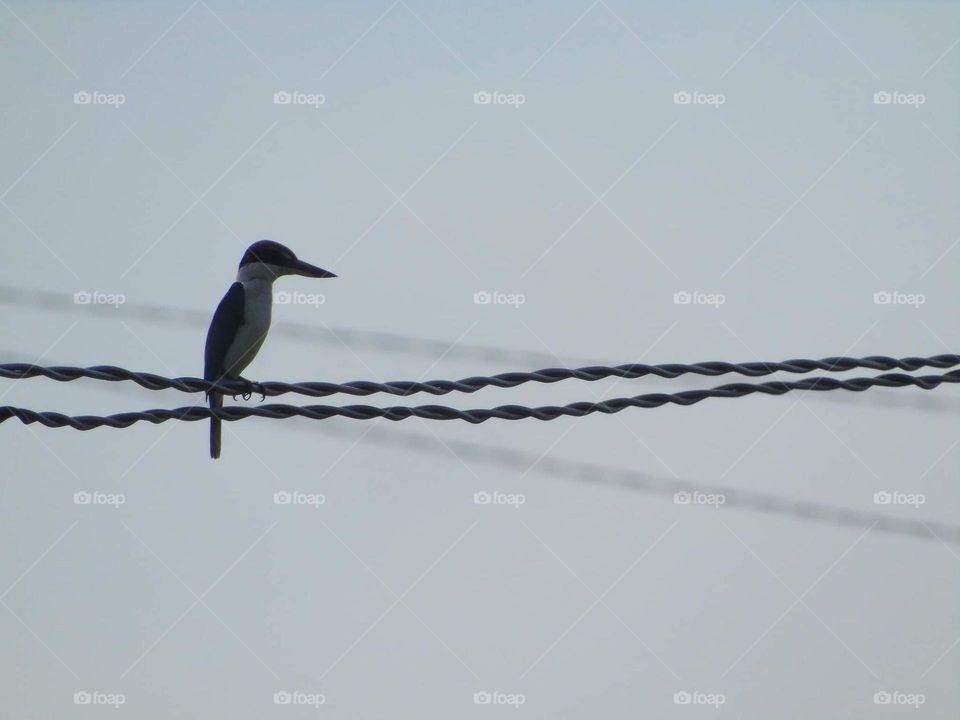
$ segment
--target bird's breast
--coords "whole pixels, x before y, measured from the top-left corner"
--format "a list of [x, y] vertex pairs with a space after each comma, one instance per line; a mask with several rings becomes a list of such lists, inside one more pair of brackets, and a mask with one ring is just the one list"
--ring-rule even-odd
[[256, 355], [263, 343], [271, 323], [272, 297], [272, 282], [260, 280], [249, 280], [244, 282], [244, 306], [243, 321], [238, 329], [237, 334], [227, 353], [225, 364], [231, 375], [240, 375]]

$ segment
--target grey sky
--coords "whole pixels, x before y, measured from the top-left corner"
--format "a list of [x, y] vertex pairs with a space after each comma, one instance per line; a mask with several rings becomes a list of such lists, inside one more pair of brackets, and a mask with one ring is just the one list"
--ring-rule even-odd
[[[24, 3], [0, 6], [3, 156], [0, 178], [0, 286], [59, 293], [63, 307], [3, 304], [1, 358], [42, 364], [113, 365], [171, 375], [202, 374], [203, 322], [154, 322], [135, 309], [146, 304], [212, 314], [248, 244], [269, 237], [340, 276], [328, 282], [286, 277], [276, 285], [301, 301], [274, 307], [274, 321], [316, 327], [316, 338], [275, 332], [245, 375], [265, 381], [449, 378], [516, 370], [586, 359], [616, 363], [772, 360], [845, 354], [931, 355], [956, 351], [960, 144], [957, 126], [960, 11], [953, 3], [630, 3], [617, 0], [511, 3]], [[925, 521], [954, 523], [960, 503], [956, 388], [727, 400], [573, 420], [466, 423], [250, 420], [225, 425], [222, 460], [207, 458], [205, 424], [172, 423], [80, 432], [3, 423], [0, 689], [10, 718], [83, 717], [115, 710], [75, 704], [74, 693], [122, 694], [126, 717], [612, 717], [876, 717], [883, 691], [909, 717], [954, 718], [958, 712], [960, 548], [937, 541], [736, 509], [676, 505], [670, 497], [549, 471], [564, 458], [696, 485], [713, 485]], [[201, 397], [89, 382], [62, 384], [38, 379], [0, 385], [1, 403], [80, 415], [201, 403]], [[717, 378], [533, 386], [411, 401], [454, 405], [553, 404], [720, 384]], [[431, 338], [452, 351], [390, 352], [339, 329]], [[490, 463], [461, 444], [474, 442], [546, 458], [546, 468]], [[72, 301], [81, 292], [123, 295], [114, 313]], [[323, 695], [321, 708], [277, 706], [277, 692]], [[475, 492], [522, 493], [523, 506], [474, 504]], [[322, 506], [274, 504], [275, 492], [323, 494]], [[123, 494], [123, 506], [75, 504], [75, 492]], [[874, 504], [878, 491], [923, 495], [922, 506]], [[457, 352], [459, 345], [502, 348], [503, 359]], [[522, 704], [518, 709], [475, 704], [482, 692]], [[517, 302], [477, 304], [481, 292]], [[418, 452], [395, 441], [416, 434]]]

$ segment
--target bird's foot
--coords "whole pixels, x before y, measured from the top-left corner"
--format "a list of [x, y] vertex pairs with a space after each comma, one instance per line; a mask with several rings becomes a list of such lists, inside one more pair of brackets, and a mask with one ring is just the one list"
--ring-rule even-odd
[[[237, 378], [236, 381], [242, 384], [244, 387], [243, 391], [239, 394], [245, 401], [250, 399], [253, 394], [261, 394], [261, 402], [265, 401], [265, 391], [262, 385], [256, 382], [250, 381], [244, 378]], [[237, 395], [233, 395], [233, 399], [236, 400]]]

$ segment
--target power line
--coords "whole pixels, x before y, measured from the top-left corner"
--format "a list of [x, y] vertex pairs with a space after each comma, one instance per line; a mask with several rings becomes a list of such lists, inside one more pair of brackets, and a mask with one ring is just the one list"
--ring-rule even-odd
[[463, 460], [471, 460], [506, 469], [564, 478], [587, 484], [619, 488], [627, 491], [671, 496], [680, 493], [699, 493], [724, 497], [722, 508], [734, 507], [757, 513], [788, 516], [796, 519], [845, 527], [866, 528], [928, 540], [937, 539], [960, 545], [960, 526], [856, 510], [842, 506], [790, 498], [779, 495], [716, 485], [692, 483], [594, 463], [546, 457], [523, 451], [468, 441], [445, 439], [394, 429], [375, 428], [358, 433], [346, 429], [338, 423], [334, 422], [324, 426], [324, 435], [332, 434], [350, 438], [359, 443], [391, 446], [425, 455], [450, 457], [455, 456]]
[[337, 416], [363, 420], [382, 418], [397, 421], [414, 417], [433, 420], [461, 420], [475, 424], [494, 418], [506, 420], [534, 419], [548, 421], [563, 417], [581, 417], [595, 413], [613, 414], [630, 407], [654, 408], [669, 404], [689, 406], [708, 398], [737, 398], [755, 394], [781, 395], [796, 390], [820, 391], [843, 390], [861, 392], [873, 387], [898, 387], [913, 386], [929, 390], [946, 383], [960, 383], [960, 369], [941, 375], [915, 376], [898, 373], [890, 373], [868, 378], [841, 380], [821, 376], [793, 382], [773, 381], [758, 384], [736, 383], [709, 389], [683, 391], [673, 394], [655, 393], [595, 402], [580, 402], [562, 406], [531, 407], [507, 405], [489, 409], [462, 410], [438, 405], [378, 407], [362, 405], [338, 406], [319, 405], [297, 406], [274, 404], [257, 407], [238, 406], [211, 408], [197, 406], [122, 413], [106, 416], [69, 416], [55, 412], [41, 412], [9, 406], [0, 406], [0, 423], [15, 417], [25, 424], [39, 423], [49, 427], [71, 427], [81, 431], [104, 426], [125, 428], [142, 421], [158, 424], [169, 420], [196, 421], [217, 417], [229, 422], [252, 417], [279, 419], [297, 417], [324, 419]]
[[366, 396], [378, 393], [405, 396], [421, 393], [443, 395], [453, 392], [472, 393], [488, 387], [511, 388], [530, 382], [549, 384], [570, 379], [594, 381], [610, 378], [636, 379], [650, 375], [671, 380], [687, 374], [710, 376], [733, 374], [755, 377], [782, 372], [798, 374], [819, 370], [830, 372], [843, 372], [859, 368], [878, 370], [916, 370], [924, 367], [947, 368], [960, 364], [960, 355], [945, 354], [924, 358], [919, 357], [895, 358], [883, 356], [871, 356], [862, 358], [832, 357], [819, 360], [797, 359], [780, 362], [756, 362], [736, 363], [713, 361], [691, 364], [674, 363], [653, 365], [637, 363], [614, 366], [594, 366], [575, 369], [551, 368], [528, 372], [511, 372], [488, 376], [478, 376], [452, 381], [447, 380], [374, 382], [356, 381], [345, 383], [315, 382], [288, 383], [275, 381], [251, 384], [229, 380], [214, 382], [192, 377], [169, 378], [150, 373], [136, 372], [113, 366], [97, 366], [86, 368], [63, 366], [45, 367], [21, 363], [0, 364], [0, 378], [21, 379], [44, 377], [62, 382], [74, 381], [83, 378], [114, 382], [131, 381], [149, 390], [173, 389], [189, 393], [219, 391], [227, 395], [245, 394], [253, 390], [266, 396], [276, 396], [291, 392], [311, 397], [322, 397], [338, 394]]
[[[940, 413], [954, 415], [960, 414], [960, 398], [936, 396], [921, 392], [921, 394], [875, 395], [866, 396], [861, 394], [850, 395], [828, 394], [819, 394], [814, 397], [822, 401], [851, 406], [851, 401], [866, 401], [871, 405], [895, 409], [911, 410]], [[23, 360], [27, 360], [29, 356], [10, 350], [0, 350], [0, 357], [19, 357]], [[177, 378], [176, 380], [197, 382], [197, 392], [201, 391], [203, 380], [194, 378]], [[107, 383], [106, 387], [112, 390], [119, 390], [116, 383]], [[145, 379], [157, 377], [147, 373], [138, 373]], [[237, 387], [241, 391], [246, 391], [248, 387]], [[146, 389], [160, 389], [147, 386], [140, 386]], [[54, 366], [50, 369], [65, 367], [66, 366]], [[30, 363], [22, 363], [26, 365], [33, 365]], [[230, 386], [231, 394], [234, 388]]]

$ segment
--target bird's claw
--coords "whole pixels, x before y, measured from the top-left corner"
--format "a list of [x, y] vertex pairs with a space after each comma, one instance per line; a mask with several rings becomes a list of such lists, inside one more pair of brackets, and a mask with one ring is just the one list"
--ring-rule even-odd
[[[246, 380], [241, 378], [240, 380], [245, 386], [243, 391], [239, 395], [246, 401], [250, 400], [253, 394], [261, 394], [261, 403], [265, 400], [266, 395], [263, 386], [259, 383]], [[237, 395], [233, 395], [233, 399], [236, 400]]]

